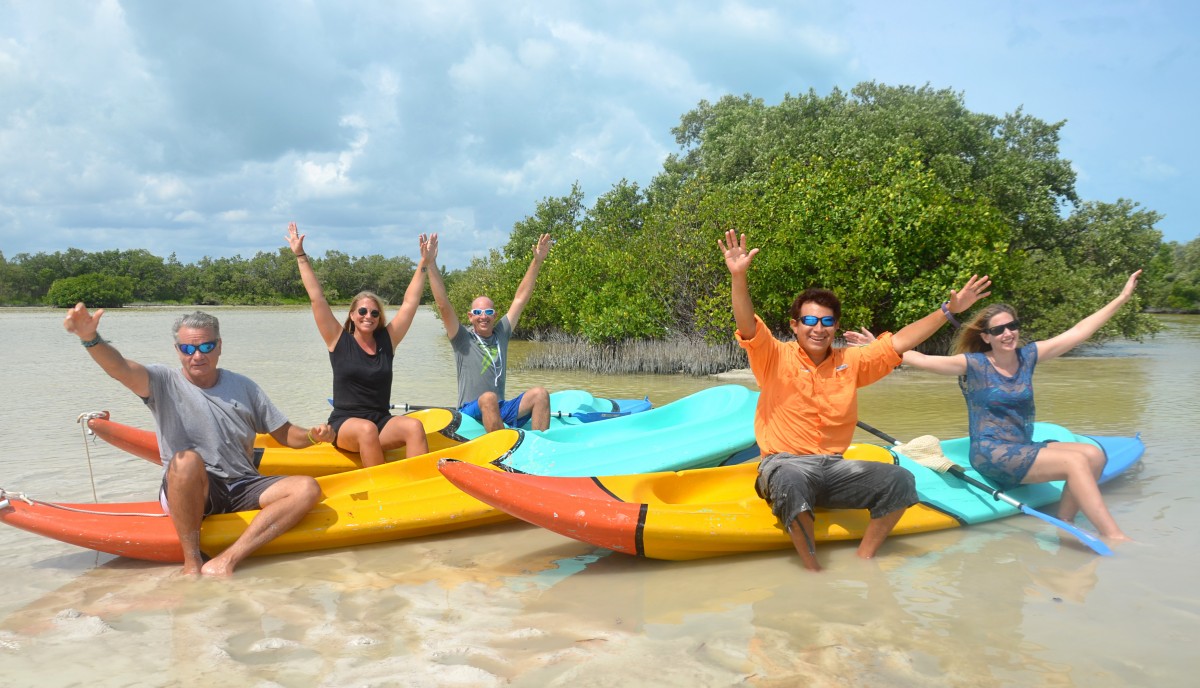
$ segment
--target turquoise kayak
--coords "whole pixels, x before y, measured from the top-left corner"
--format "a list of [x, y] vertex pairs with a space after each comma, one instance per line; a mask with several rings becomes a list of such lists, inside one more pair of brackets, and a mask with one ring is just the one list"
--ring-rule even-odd
[[664, 406], [597, 423], [555, 427], [540, 433], [527, 432], [519, 445], [509, 455], [494, 463], [508, 471], [555, 476], [594, 476], [681, 470], [735, 463], [757, 457], [758, 451], [754, 436], [754, 416], [759, 393], [740, 385], [723, 385], [700, 391]]

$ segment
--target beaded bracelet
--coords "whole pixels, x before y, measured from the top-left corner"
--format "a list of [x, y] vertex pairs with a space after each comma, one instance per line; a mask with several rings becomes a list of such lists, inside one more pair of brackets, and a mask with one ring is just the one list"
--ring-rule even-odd
[[99, 344], [107, 342], [97, 332], [94, 337], [90, 340], [85, 341], [81, 340], [81, 345], [85, 348], [91, 348]]

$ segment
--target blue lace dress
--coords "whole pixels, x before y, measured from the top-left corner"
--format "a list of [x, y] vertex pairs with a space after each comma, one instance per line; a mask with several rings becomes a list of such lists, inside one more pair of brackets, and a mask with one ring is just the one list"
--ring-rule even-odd
[[1037, 361], [1036, 343], [1029, 343], [1017, 351], [1018, 367], [1016, 374], [1009, 377], [998, 372], [984, 353], [966, 353], [967, 373], [959, 378], [959, 385], [968, 406], [971, 464], [978, 472], [1004, 489], [1018, 486], [1032, 465], [1037, 454], [1047, 442], [1032, 442], [1035, 409], [1032, 377]]

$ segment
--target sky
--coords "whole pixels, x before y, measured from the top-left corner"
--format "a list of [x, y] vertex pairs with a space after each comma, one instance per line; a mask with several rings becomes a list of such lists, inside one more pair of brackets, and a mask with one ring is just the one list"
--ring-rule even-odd
[[418, 233], [439, 233], [440, 263], [454, 270], [506, 243], [513, 224], [533, 214], [540, 199], [566, 195], [577, 181], [590, 203], [623, 179], [647, 186], [678, 146], [670, 130], [701, 101], [746, 93], [775, 105], [786, 94], [848, 90], [862, 81], [953, 89], [975, 111], [999, 116], [1017, 110], [1049, 122], [1064, 121], [1059, 154], [1074, 165], [1081, 200], [1111, 202], [1125, 197], [1165, 216], [1156, 226], [1168, 241], [1188, 242], [1200, 235], [1191, 197], [1200, 180], [1200, 143], [1191, 120], [1197, 109], [1199, 3], [1184, 1], [782, 1], [778, 2], [439, 0], [214, 0], [189, 4], [151, 0], [0, 0], [0, 251], [7, 259], [22, 253], [142, 249], [184, 262], [278, 250], [290, 221], [298, 222], [309, 252], [418, 257]]

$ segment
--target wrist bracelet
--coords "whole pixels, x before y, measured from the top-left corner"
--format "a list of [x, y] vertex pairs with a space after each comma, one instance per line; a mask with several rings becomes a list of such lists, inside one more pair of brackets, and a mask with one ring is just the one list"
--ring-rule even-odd
[[312, 435], [312, 428], [310, 428], [306, 434], [307, 439], [309, 440], [311, 445], [315, 445], [319, 443]]
[[954, 328], [960, 328], [961, 326], [960, 322], [956, 319], [949, 309], [948, 306], [949, 301], [944, 301], [940, 307], [945, 317]]
[[301, 254], [296, 254], [295, 258], [296, 257], [298, 259], [303, 257], [307, 257], [307, 254], [305, 253], [299, 253]]
[[85, 348], [91, 348], [99, 344], [107, 342], [97, 332], [94, 337], [90, 340], [85, 341], [81, 340], [81, 345]]

